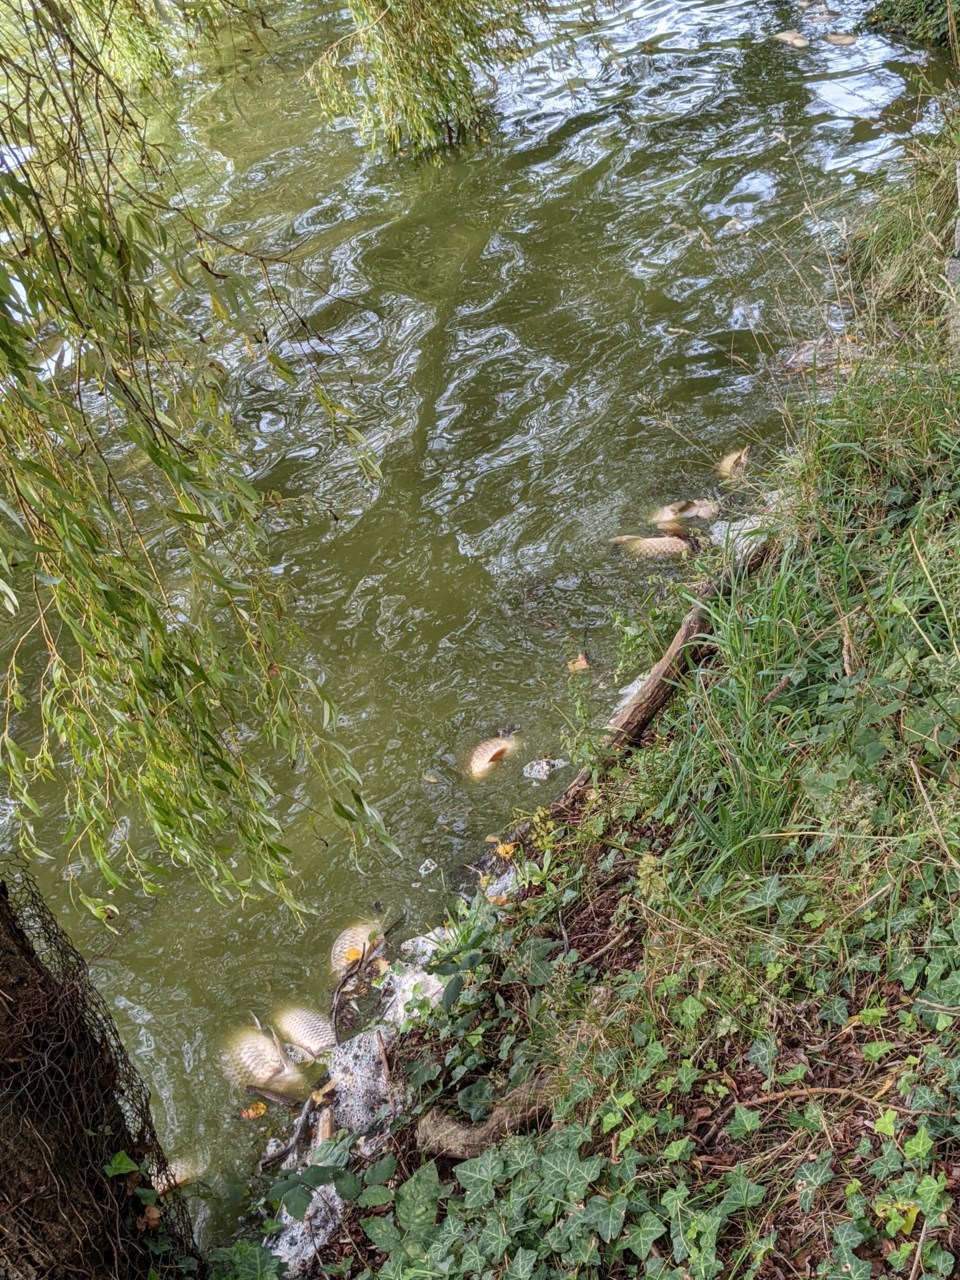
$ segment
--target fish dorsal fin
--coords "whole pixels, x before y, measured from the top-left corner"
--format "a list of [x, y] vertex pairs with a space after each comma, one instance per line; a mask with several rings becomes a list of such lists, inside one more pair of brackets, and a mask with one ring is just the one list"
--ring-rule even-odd
[[657, 528], [663, 532], [680, 538], [686, 541], [690, 541], [690, 535], [685, 525], [678, 521], [674, 520], [665, 520], [657, 523]]
[[275, 1029], [271, 1026], [270, 1031], [281, 1062], [281, 1068], [279, 1070], [287, 1071], [293, 1069], [293, 1065], [286, 1051], [281, 1042]]

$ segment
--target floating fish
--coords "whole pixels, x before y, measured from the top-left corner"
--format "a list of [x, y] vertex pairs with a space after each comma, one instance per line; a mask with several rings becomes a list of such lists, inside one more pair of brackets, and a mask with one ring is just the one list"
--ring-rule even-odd
[[721, 479], [729, 479], [740, 474], [745, 470], [749, 457], [751, 446], [746, 444], [742, 449], [725, 455], [716, 466], [716, 472]]
[[227, 1043], [226, 1054], [229, 1072], [238, 1084], [256, 1087], [269, 1086], [271, 1090], [280, 1093], [291, 1093], [306, 1090], [306, 1084], [301, 1074], [291, 1062], [275, 1034], [267, 1035], [258, 1025], [257, 1029], [245, 1028], [235, 1033]]
[[688, 538], [677, 535], [669, 535], [661, 537], [644, 537], [633, 535], [622, 535], [610, 539], [611, 546], [620, 546], [628, 554], [638, 559], [654, 561], [686, 557], [693, 548], [693, 542]]
[[331, 952], [331, 967], [334, 973], [343, 975], [354, 963], [371, 958], [385, 943], [380, 924], [375, 921], [362, 921], [349, 926], [341, 932], [335, 940]]
[[679, 500], [659, 508], [652, 513], [649, 518], [649, 523], [661, 526], [666, 523], [692, 519], [711, 520], [715, 519], [719, 512], [719, 505], [714, 501], [705, 498], [694, 500]]
[[304, 1007], [290, 1006], [275, 1012], [273, 1023], [282, 1039], [302, 1051], [314, 1060], [336, 1045], [336, 1036], [331, 1022], [320, 1014]]
[[857, 39], [856, 34], [850, 33], [827, 33], [824, 38], [827, 42], [833, 45], [843, 47], [850, 46], [856, 43]]
[[502, 760], [516, 749], [516, 740], [512, 734], [486, 739], [473, 748], [467, 760], [467, 773], [474, 781], [484, 777], [494, 765]]
[[706, 521], [711, 521], [716, 519], [719, 513], [719, 504], [715, 501], [707, 499], [700, 499], [695, 502], [696, 510], [694, 518]]
[[194, 1161], [184, 1158], [173, 1158], [167, 1162], [166, 1167], [154, 1175], [151, 1179], [154, 1189], [161, 1197], [196, 1180], [200, 1176], [199, 1167]]
[[804, 341], [777, 359], [777, 366], [791, 373], [815, 372], [820, 374], [833, 370], [847, 370], [858, 358], [860, 349], [855, 335], [839, 334], [828, 334], [812, 340]]
[[810, 42], [798, 31], [794, 29], [790, 29], [775, 34], [772, 38], [795, 48], [800, 49], [808, 47]]

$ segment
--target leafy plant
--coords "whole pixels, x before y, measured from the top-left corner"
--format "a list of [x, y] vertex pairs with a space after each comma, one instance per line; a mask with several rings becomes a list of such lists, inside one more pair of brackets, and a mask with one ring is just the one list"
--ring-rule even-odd
[[[293, 636], [283, 601], [266, 571], [263, 495], [251, 484], [230, 412], [224, 371], [206, 358], [203, 328], [224, 326], [244, 332], [252, 361], [267, 378], [297, 379], [265, 342], [265, 321], [245, 308], [240, 261], [212, 245], [183, 205], [161, 154], [147, 144], [146, 124], [100, 56], [125, 32], [122, 16], [150, 25], [138, 6], [83, 4], [79, 22], [62, 6], [10, 0], [0, 18], [5, 57], [0, 68], [0, 454], [0, 600], [15, 626], [2, 685], [6, 713], [0, 728], [0, 759], [17, 802], [24, 848], [42, 856], [32, 823], [38, 788], [54, 781], [64, 801], [64, 859], [93, 863], [109, 887], [132, 882], [153, 893], [171, 866], [187, 866], [216, 893], [292, 895], [284, 879], [290, 863], [276, 812], [280, 798], [268, 771], [254, 768], [243, 748], [253, 732], [319, 775], [331, 796], [329, 818], [358, 833], [379, 823], [362, 798], [358, 776], [329, 734], [336, 716], [326, 691], [295, 670]], [[140, 822], [154, 834], [156, 852], [130, 836]], [[110, 905], [91, 895], [87, 904], [106, 919]]]

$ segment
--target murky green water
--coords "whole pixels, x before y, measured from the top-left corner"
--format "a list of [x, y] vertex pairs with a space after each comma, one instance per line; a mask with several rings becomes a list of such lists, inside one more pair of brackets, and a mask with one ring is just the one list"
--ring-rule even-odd
[[[265, 1017], [278, 999], [328, 1003], [327, 951], [337, 929], [378, 902], [411, 933], [438, 920], [488, 833], [559, 791], [568, 774], [537, 784], [521, 777], [524, 761], [559, 753], [574, 712], [566, 661], [586, 646], [601, 677], [617, 657], [612, 612], [642, 610], [646, 588], [635, 563], [609, 554], [609, 536], [641, 529], [641, 517], [655, 502], [707, 492], [714, 458], [750, 439], [761, 459], [784, 438], [776, 384], [762, 355], [820, 331], [826, 313], [826, 245], [835, 243], [836, 201], [894, 158], [918, 121], [922, 59], [873, 35], [836, 49], [822, 35], [853, 27], [859, 8], [830, 24], [812, 24], [793, 4], [644, 0], [605, 15], [574, 72], [557, 70], [549, 46], [498, 90], [503, 131], [489, 145], [433, 166], [383, 159], [360, 149], [350, 130], [321, 127], [300, 75], [331, 34], [309, 6], [289, 6], [278, 50], [235, 50], [237, 66], [199, 65], [169, 97], [168, 112], [184, 121], [177, 165], [192, 201], [229, 236], [261, 251], [291, 254], [309, 279], [291, 280], [292, 298], [317, 340], [288, 344], [287, 356], [358, 413], [383, 466], [383, 483], [364, 488], [347, 453], [330, 452], [326, 425], [309, 397], [245, 382], [237, 414], [252, 439], [250, 464], [260, 484], [285, 496], [272, 540], [276, 569], [290, 584], [311, 658], [343, 707], [342, 735], [404, 855], [356, 871], [345, 846], [324, 847], [308, 821], [316, 797], [297, 789], [283, 821], [317, 914], [303, 929], [270, 903], [222, 909], [184, 877], [162, 901], [125, 907], [124, 931], [115, 942], [74, 909], [57, 871], [42, 872], [66, 927], [95, 960], [94, 974], [155, 1097], [158, 1122], [171, 1153], [197, 1157], [215, 1184], [247, 1173], [263, 1132], [236, 1117], [239, 1097], [223, 1079], [218, 1046], [251, 1009]], [[474, 741], [516, 721], [526, 731], [522, 751], [480, 786], [465, 781], [461, 760]], [[809, 33], [812, 47], [799, 53], [768, 38], [791, 25]]]

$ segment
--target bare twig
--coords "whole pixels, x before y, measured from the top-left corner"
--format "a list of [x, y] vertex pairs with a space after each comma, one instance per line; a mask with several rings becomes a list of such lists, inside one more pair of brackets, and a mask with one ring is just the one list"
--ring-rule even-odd
[[614, 947], [624, 940], [630, 932], [630, 926], [623, 929], [596, 952], [582, 962], [585, 966], [593, 964], [601, 957]]
[[289, 1141], [281, 1150], [262, 1157], [259, 1166], [261, 1172], [281, 1162], [291, 1155], [296, 1153], [299, 1148], [317, 1105], [315, 1096], [311, 1093], [304, 1103], [299, 1116], [295, 1124]]

